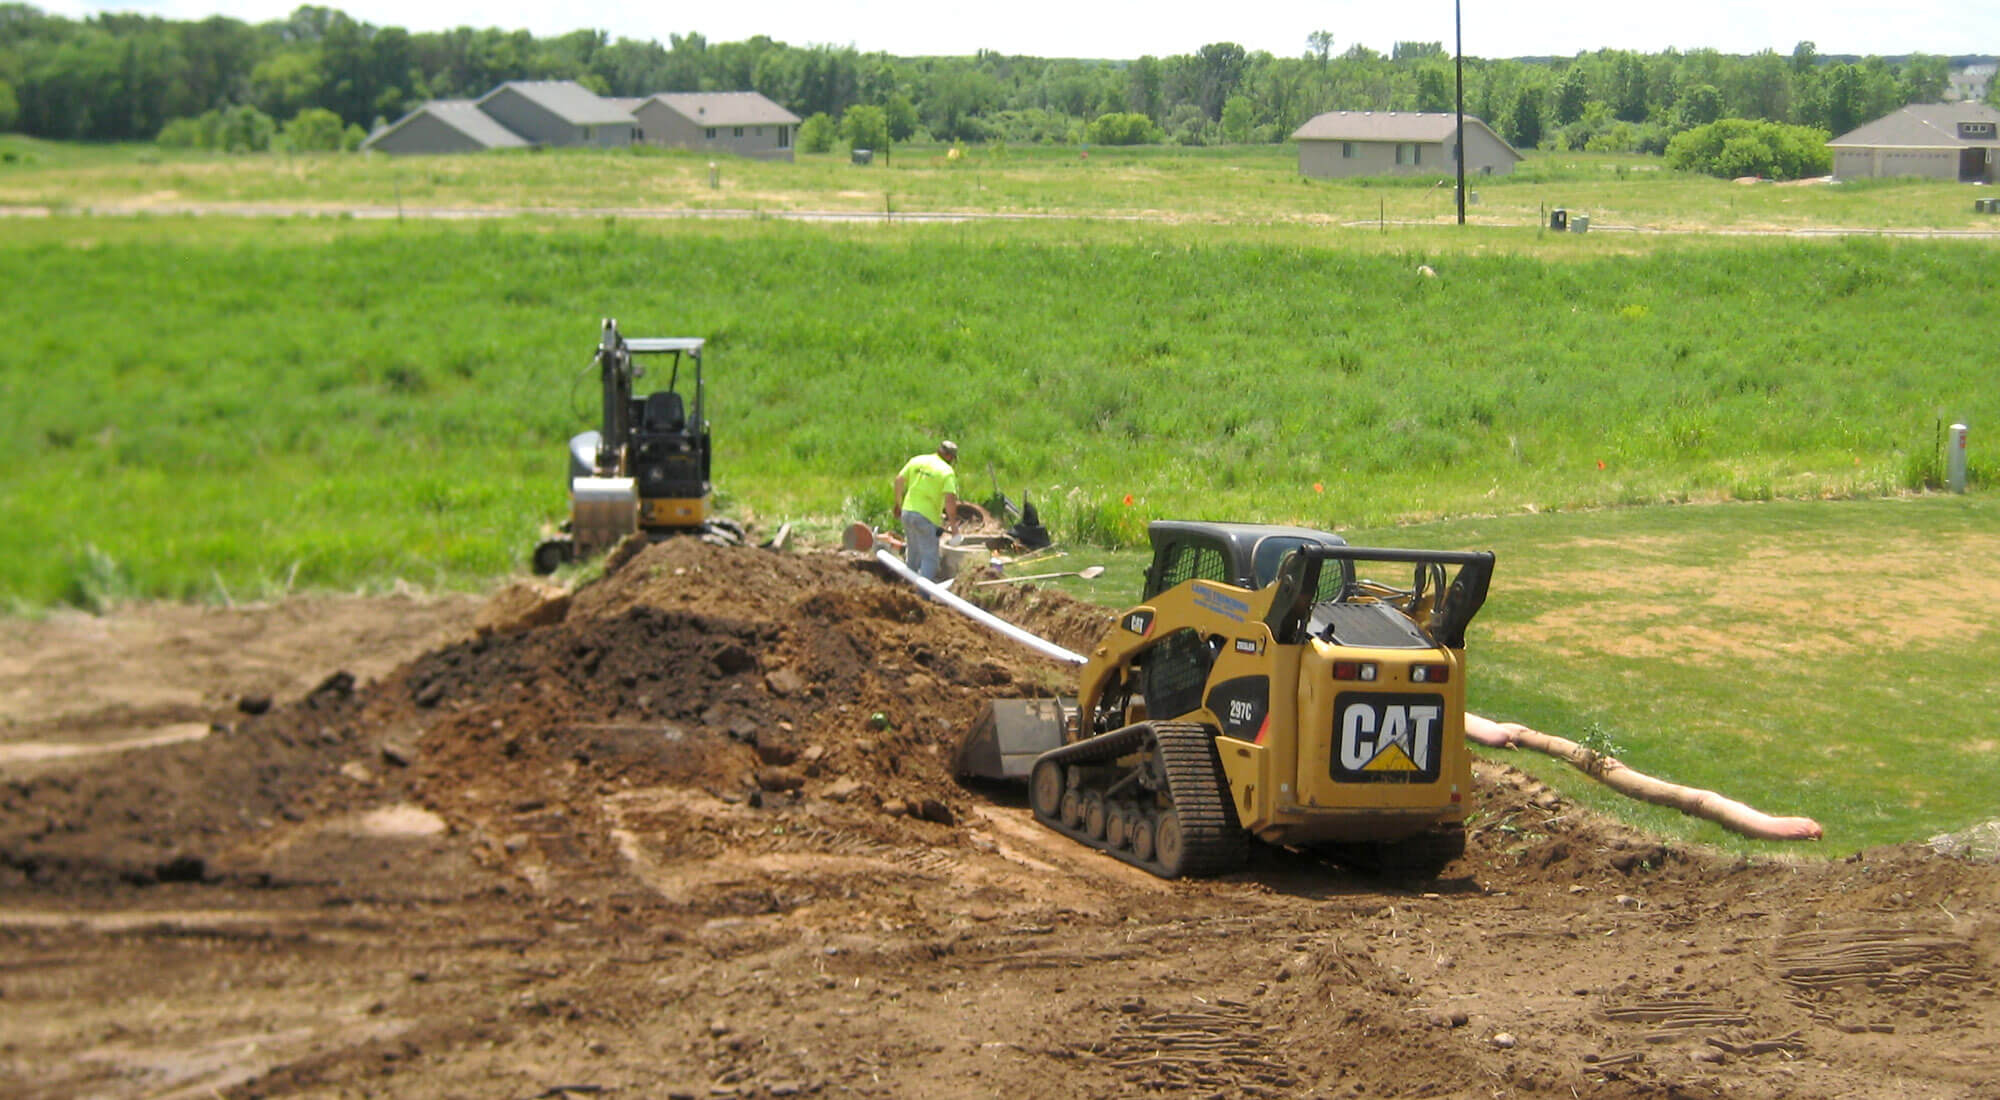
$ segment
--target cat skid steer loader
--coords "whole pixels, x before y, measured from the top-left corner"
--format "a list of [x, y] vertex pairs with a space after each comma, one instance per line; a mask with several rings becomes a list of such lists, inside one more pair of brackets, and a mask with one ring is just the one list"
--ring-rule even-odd
[[1471, 774], [1465, 735], [1465, 629], [1484, 602], [1494, 562], [1492, 553], [1355, 548], [1336, 535], [1297, 527], [1201, 522], [1154, 522], [1149, 530], [1154, 552], [1141, 603], [1124, 611], [1086, 657], [1075, 699], [996, 700], [960, 746], [955, 767], [961, 778], [1027, 781], [1034, 816], [1056, 830], [1165, 878], [1226, 872], [1246, 860], [1250, 838], [1281, 846], [1331, 850], [1336, 858], [1386, 871], [1433, 875], [1462, 853]]

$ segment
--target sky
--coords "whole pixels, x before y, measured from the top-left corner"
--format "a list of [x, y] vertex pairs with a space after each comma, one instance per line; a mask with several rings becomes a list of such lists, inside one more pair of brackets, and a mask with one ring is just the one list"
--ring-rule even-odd
[[[1301, 56], [1313, 31], [1331, 31], [1336, 54], [1358, 44], [1387, 54], [1397, 41], [1453, 43], [1453, 4], [1439, 0], [1347, 2], [1264, 0], [1244, 9], [1217, 2], [1011, 0], [974, 6], [923, 0], [759, 0], [684, 7], [655, 0], [607, 0], [578, 8], [545, 0], [318, 0], [363, 22], [423, 32], [461, 26], [526, 29], [543, 38], [585, 28], [666, 44], [674, 34], [699, 33], [712, 43], [743, 40], [761, 34], [795, 46], [834, 45], [901, 56], [973, 54], [980, 49], [1033, 56], [1124, 59], [1194, 53], [1204, 44], [1226, 41], [1281, 56]], [[1821, 54], [2000, 54], [2000, 4], [1988, 2], [1785, 0], [1765, 3], [1713, 0], [1621, 4], [1602, 0], [1558, 0], [1507, 4], [1462, 0], [1464, 53], [1479, 57], [1566, 56], [1607, 47], [1650, 52], [1712, 48], [1737, 55], [1771, 49], [1788, 55], [1800, 40], [1813, 41]], [[79, 18], [103, 11], [137, 12], [193, 21], [218, 14], [256, 23], [285, 17], [301, 0], [27, 0], [44, 11]]]

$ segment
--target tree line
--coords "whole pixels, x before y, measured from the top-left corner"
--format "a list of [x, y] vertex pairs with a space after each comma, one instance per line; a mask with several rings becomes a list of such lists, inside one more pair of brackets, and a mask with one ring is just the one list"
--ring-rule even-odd
[[[847, 46], [792, 46], [765, 36], [714, 44], [695, 32], [646, 42], [586, 29], [548, 38], [492, 28], [417, 33], [360, 22], [335, 9], [303, 5], [284, 20], [253, 24], [218, 16], [190, 23], [116, 12], [74, 20], [21, 3], [0, 4], [0, 129], [63, 140], [156, 140], [213, 147], [261, 148], [287, 138], [297, 148], [339, 147], [431, 98], [476, 98], [506, 80], [573, 79], [603, 95], [636, 96], [665, 91], [757, 90], [811, 122], [802, 139], [880, 133], [895, 141], [1208, 144], [1280, 142], [1311, 116], [1328, 110], [1449, 111], [1455, 106], [1453, 60], [1440, 42], [1400, 42], [1387, 55], [1358, 44], [1339, 49], [1334, 31], [1314, 31], [1297, 56], [1279, 56], [1220, 41], [1183, 55], [1116, 60], [1043, 59], [986, 52], [960, 57], [897, 57]], [[1465, 106], [1517, 146], [1663, 153], [1676, 134], [1723, 119], [1758, 120], [1841, 133], [1906, 103], [1940, 101], [1955, 60], [1941, 56], [1827, 57], [1803, 41], [1789, 54], [1601, 50], [1568, 58], [1465, 59]]]

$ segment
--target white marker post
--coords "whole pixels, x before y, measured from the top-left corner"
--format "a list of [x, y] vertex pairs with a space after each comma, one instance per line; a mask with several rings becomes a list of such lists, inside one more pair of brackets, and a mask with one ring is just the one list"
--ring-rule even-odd
[[1966, 487], [1968, 427], [1962, 423], [1956, 423], [1950, 426], [1947, 447], [1947, 487], [1950, 492], [1963, 493]]

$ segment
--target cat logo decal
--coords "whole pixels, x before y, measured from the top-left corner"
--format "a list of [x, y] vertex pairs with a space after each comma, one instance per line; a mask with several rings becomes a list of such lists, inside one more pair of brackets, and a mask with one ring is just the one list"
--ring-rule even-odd
[[1446, 710], [1442, 696], [1428, 694], [1343, 693], [1336, 698], [1336, 743], [1330, 764], [1333, 779], [1364, 782], [1428, 782], [1438, 779], [1442, 753], [1443, 721]]

